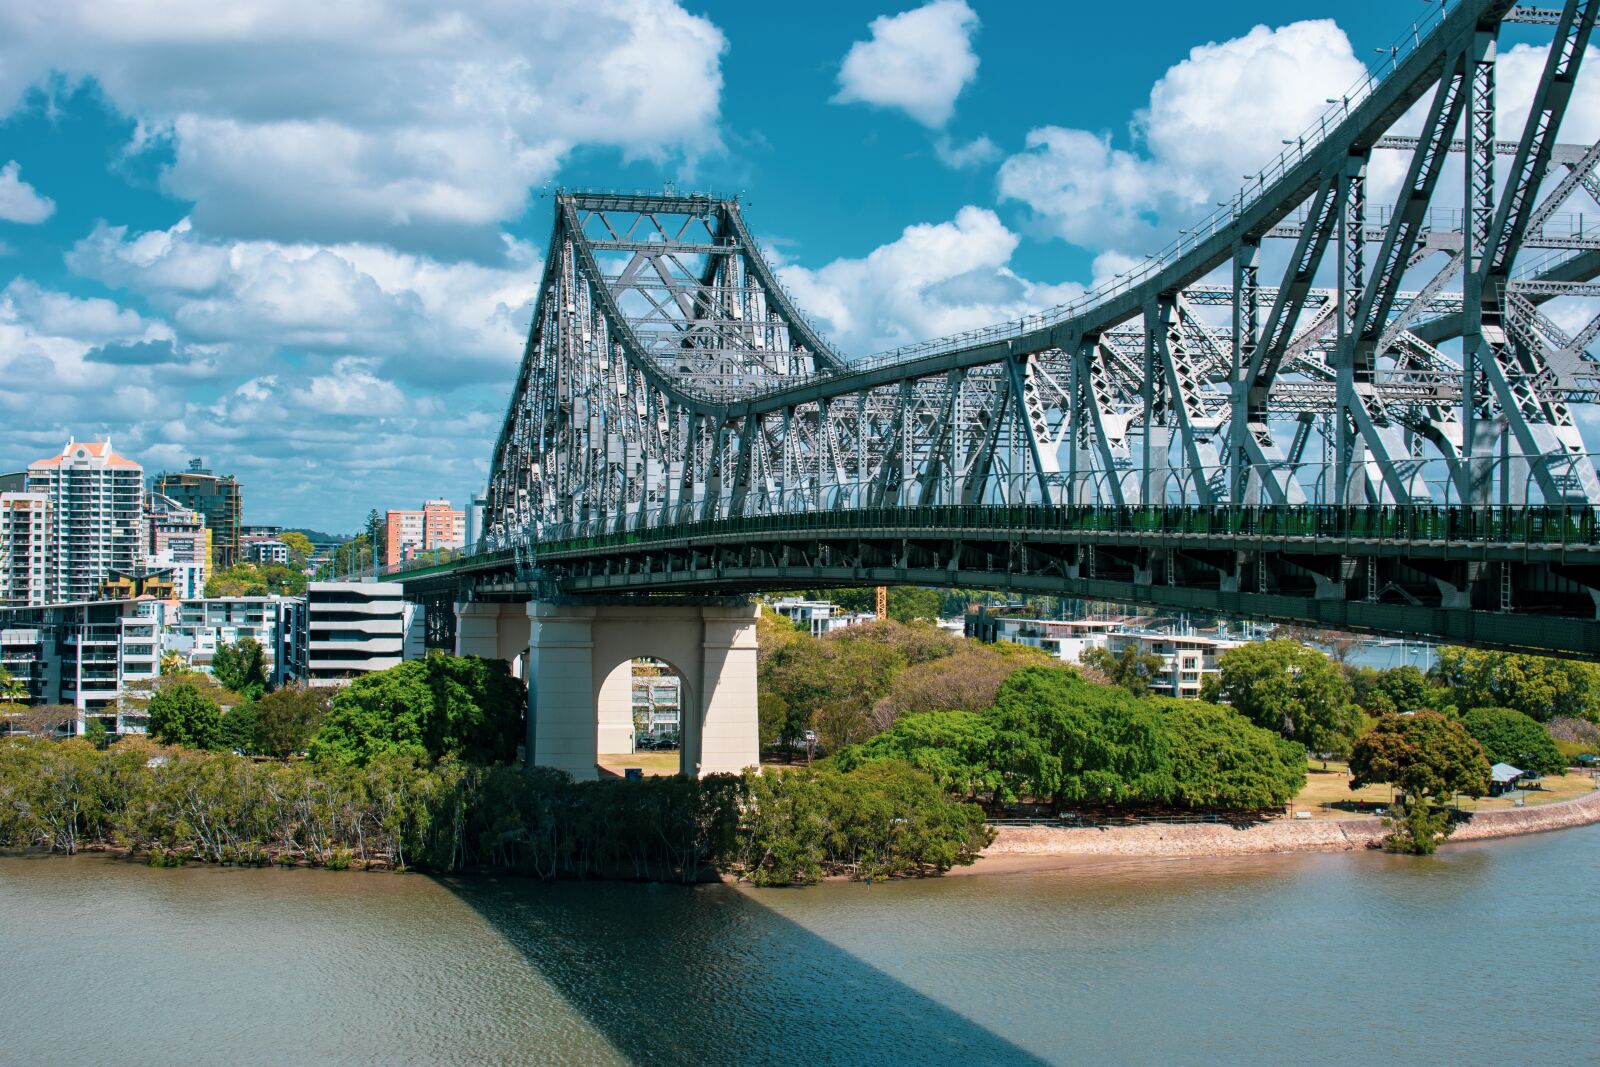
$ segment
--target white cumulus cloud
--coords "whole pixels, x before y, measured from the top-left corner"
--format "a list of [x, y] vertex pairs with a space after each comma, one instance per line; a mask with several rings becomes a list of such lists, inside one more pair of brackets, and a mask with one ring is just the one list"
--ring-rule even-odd
[[779, 276], [801, 306], [823, 323], [825, 332], [848, 354], [859, 355], [932, 337], [993, 324], [1072, 299], [1083, 291], [1076, 285], [1049, 286], [1020, 277], [1009, 265], [1019, 240], [990, 209], [966, 205], [948, 222], [907, 226], [899, 238], [858, 259], [839, 259], [815, 269], [792, 264], [779, 268]]
[[1243, 175], [1257, 169], [1282, 150], [1281, 139], [1296, 137], [1325, 111], [1327, 98], [1342, 95], [1364, 71], [1343, 31], [1330, 20], [1299, 22], [1275, 29], [1259, 25], [1241, 38], [1198, 46], [1154, 84], [1148, 105], [1133, 116], [1129, 147], [1121, 148], [1109, 133], [1044, 125], [1028, 133], [1025, 150], [1004, 161], [998, 178], [1001, 198], [1026, 203], [1043, 229], [1076, 244], [1101, 249], [1123, 241], [1137, 245], [1164, 244], [1184, 220], [1207, 212], [1238, 189]]
[[200, 234], [185, 219], [169, 229], [138, 233], [102, 224], [74, 247], [67, 260], [76, 273], [137, 294], [162, 311], [187, 342], [374, 359], [391, 378], [437, 385], [504, 379], [514, 371], [539, 281], [540, 257], [531, 244], [505, 239], [505, 267], [487, 267], [471, 262], [445, 262], [372, 244], [328, 245], [263, 241], [225, 241]]
[[26, 224], [35, 224], [45, 221], [54, 213], [55, 205], [53, 200], [38, 193], [34, 187], [20, 178], [20, 164], [13, 160], [0, 167], [0, 220]]
[[870, 24], [871, 39], [853, 44], [838, 73], [839, 91], [832, 100], [839, 103], [862, 102], [886, 108], [898, 108], [930, 129], [943, 126], [951, 117], [957, 96], [976, 77], [979, 59], [972, 48], [972, 36], [980, 24], [976, 13], [962, 0], [938, 0], [899, 15], [877, 17]]
[[282, 240], [383, 241], [432, 250], [494, 246], [497, 225], [523, 213], [530, 186], [545, 181], [576, 145], [613, 146], [631, 157], [688, 160], [719, 149], [722, 32], [669, 0], [532, 0], [518, 4], [482, 0], [446, 10], [404, 0], [325, 3], [308, 0], [168, 0], [13, 0], [0, 6], [0, 116], [16, 107], [26, 91], [56, 75], [96, 79], [113, 105], [139, 122], [131, 149], [169, 143], [173, 158], [160, 179], [165, 190], [193, 202], [197, 227], [220, 236]]

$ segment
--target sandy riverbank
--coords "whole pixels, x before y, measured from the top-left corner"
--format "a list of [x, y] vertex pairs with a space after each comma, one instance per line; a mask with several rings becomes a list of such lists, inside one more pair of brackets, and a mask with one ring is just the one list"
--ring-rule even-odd
[[[1078, 866], [1078, 857], [1207, 857], [1294, 852], [1347, 851], [1371, 847], [1389, 832], [1378, 818], [1340, 820], [1275, 820], [1236, 827], [1225, 824], [1151, 824], [1140, 826], [1081, 828], [1059, 827], [998, 827], [996, 839], [975, 865], [953, 871], [964, 875]], [[1600, 822], [1600, 790], [1572, 800], [1519, 809], [1478, 812], [1445, 842], [1472, 841], [1547, 831]]]

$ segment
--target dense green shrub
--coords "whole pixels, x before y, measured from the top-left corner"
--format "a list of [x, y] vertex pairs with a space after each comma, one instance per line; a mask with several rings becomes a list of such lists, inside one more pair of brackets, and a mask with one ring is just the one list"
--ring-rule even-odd
[[20, 738], [0, 741], [0, 847], [41, 847], [70, 854], [90, 845], [125, 847], [165, 865], [192, 859], [212, 863], [416, 867], [445, 872], [487, 867], [537, 876], [697, 881], [723, 870], [743, 872], [762, 885], [809, 882], [831, 872], [865, 878], [937, 872], [970, 860], [989, 841], [980, 810], [947, 798], [930, 776], [903, 765], [875, 765], [852, 774], [838, 772], [574, 782], [562, 772], [510, 765], [472, 766], [448, 758], [430, 766], [404, 754], [378, 755], [361, 764], [330, 761], [256, 762], [227, 753], [165, 748], [128, 739], [101, 753], [81, 740], [62, 742]]
[[1433, 676], [1442, 685], [1453, 691], [1458, 707], [1465, 709], [1494, 706], [1515, 709], [1542, 723], [1557, 717], [1572, 717], [1600, 722], [1600, 665], [1576, 660], [1445, 646], [1440, 648]]
[[1171, 758], [1160, 714], [1151, 702], [1138, 699], [1126, 690], [1092, 685], [1072, 671], [1060, 668], [1028, 667], [1016, 673], [1000, 688], [994, 711], [997, 728], [995, 750], [1005, 796], [1027, 796], [1051, 802], [1058, 810], [1068, 802], [1115, 804], [1165, 801], [1174, 794]]
[[361, 676], [340, 691], [308, 744], [311, 757], [361, 766], [380, 756], [408, 756], [419, 760], [452, 757], [485, 763], [511, 760], [522, 737], [528, 699], [523, 682], [511, 676], [504, 661], [432, 653], [425, 660], [404, 662], [390, 669]]
[[995, 708], [982, 712], [956, 711], [926, 712], [903, 716], [888, 731], [833, 756], [833, 766], [846, 771], [885, 761], [903, 761], [932, 775], [947, 791], [999, 803], [1028, 799], [1055, 803], [1132, 804], [1170, 802], [1193, 808], [1259, 809], [1282, 806], [1304, 786], [1307, 771], [1304, 746], [1254, 724], [1230, 708], [1195, 701], [1136, 697], [1122, 689], [1093, 685], [1065, 668], [1030, 667], [1015, 673], [1000, 689]]
[[221, 716], [218, 731], [219, 748], [245, 755], [253, 755], [261, 752], [259, 705], [252, 701], [231, 708]]
[[757, 885], [806, 884], [832, 873], [864, 879], [940, 873], [956, 865], [970, 864], [993, 837], [978, 807], [951, 799], [931, 776], [903, 762], [868, 763], [848, 774], [831, 768], [747, 776], [744, 782], [749, 797], [738, 832], [735, 867]]
[[1463, 726], [1481, 746], [1491, 763], [1503, 762], [1540, 776], [1564, 773], [1567, 762], [1544, 726], [1521, 712], [1508, 708], [1473, 708], [1462, 719]]
[[185, 683], [162, 688], [149, 701], [149, 732], [161, 743], [206, 749], [216, 749], [221, 743], [219, 705], [193, 685]]
[[992, 715], [971, 711], [931, 711], [901, 716], [892, 728], [861, 745], [848, 747], [834, 757], [835, 767], [846, 772], [867, 764], [885, 761], [903, 761], [933, 776], [942, 787], [961, 796], [992, 796], [1003, 787], [1003, 776], [993, 757], [997, 725]]
[[1308, 773], [1304, 746], [1257, 726], [1230, 709], [1198, 701], [1165, 699], [1159, 702], [1164, 711], [1163, 722], [1169, 742], [1175, 787], [1174, 802], [1193, 808], [1261, 809], [1285, 805], [1304, 787]]

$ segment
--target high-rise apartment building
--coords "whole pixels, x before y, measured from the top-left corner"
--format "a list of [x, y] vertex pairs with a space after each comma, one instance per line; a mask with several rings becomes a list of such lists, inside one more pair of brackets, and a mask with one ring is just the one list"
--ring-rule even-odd
[[49, 494], [0, 491], [0, 605], [34, 606], [46, 603], [50, 579], [50, 551], [53, 541], [50, 530], [51, 504]]
[[166, 472], [156, 476], [155, 493], [168, 497], [179, 505], [199, 513], [205, 519], [205, 525], [210, 532], [212, 556], [209, 562], [214, 571], [233, 566], [240, 561], [242, 491], [238, 481], [231, 476], [219, 476], [204, 467], [199, 458], [190, 461], [189, 468], [181, 472]]
[[152, 567], [169, 568], [178, 597], [189, 598], [203, 596], [212, 554], [211, 533], [201, 514], [156, 491], [147, 495], [146, 512], [148, 527], [149, 561]]
[[147, 541], [142, 523], [144, 498], [143, 469], [138, 463], [114, 453], [110, 441], [90, 442], [69, 441], [60, 454], [29, 465], [27, 491], [47, 494], [50, 500], [49, 545], [50, 561], [45, 599], [51, 602], [86, 601], [98, 598], [101, 585], [113, 570], [134, 571], [143, 567]]
[[427, 500], [420, 511], [389, 510], [387, 514], [385, 563], [389, 566], [396, 566], [420, 553], [442, 548], [460, 549], [465, 544], [466, 520], [464, 512], [452, 509], [447, 499]]

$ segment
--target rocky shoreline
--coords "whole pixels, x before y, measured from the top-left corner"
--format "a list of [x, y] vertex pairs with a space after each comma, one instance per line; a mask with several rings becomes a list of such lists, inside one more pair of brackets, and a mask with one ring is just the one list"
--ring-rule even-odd
[[[1207, 857], [1296, 852], [1348, 851], [1373, 847], [1390, 831], [1377, 818], [1303, 821], [1280, 819], [1239, 826], [1218, 823], [1158, 824], [1118, 827], [998, 827], [995, 840], [980, 856], [980, 862], [968, 870], [981, 874], [988, 858], [1015, 860], [1069, 856], [1176, 857], [1184, 856]], [[1574, 799], [1527, 808], [1476, 813], [1446, 840], [1444, 847], [1452, 843], [1528, 834], [1600, 822], [1600, 789]]]

